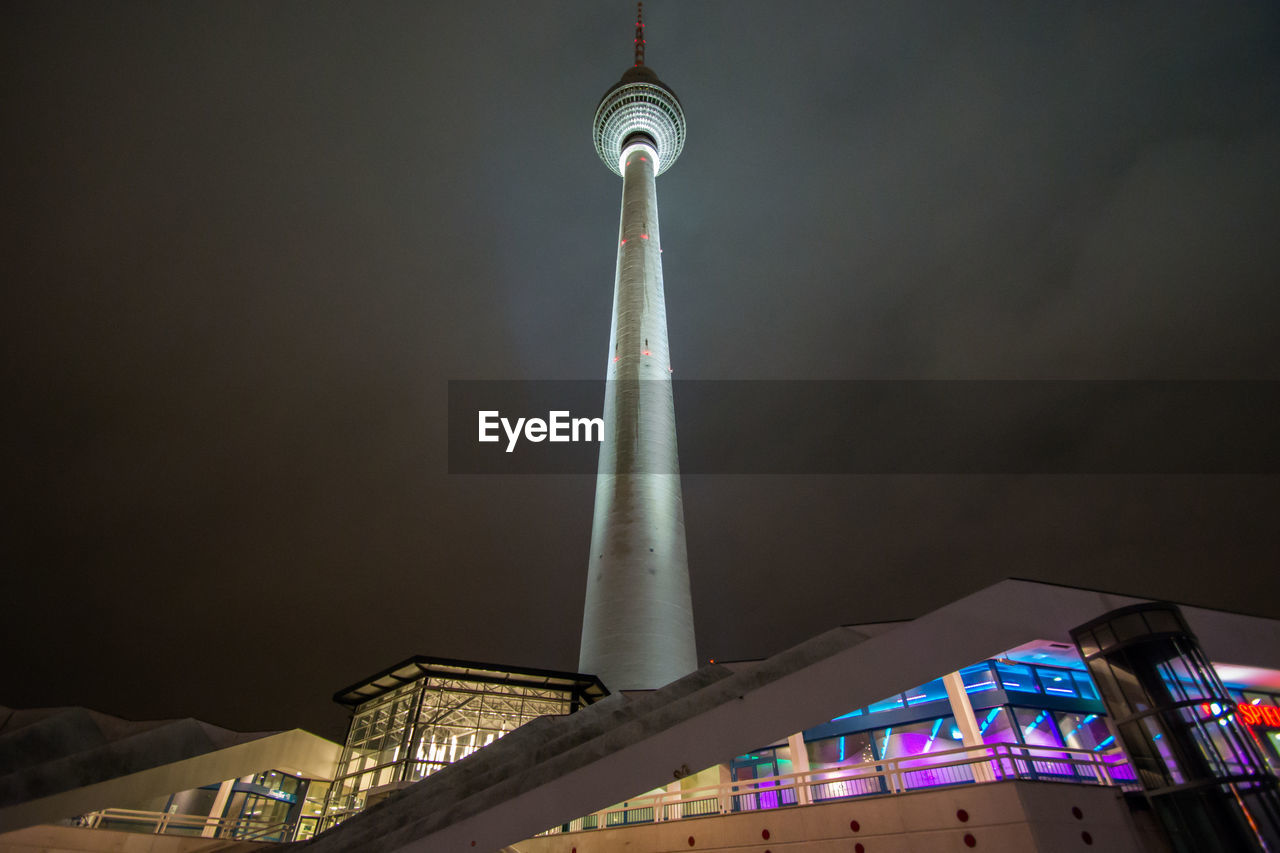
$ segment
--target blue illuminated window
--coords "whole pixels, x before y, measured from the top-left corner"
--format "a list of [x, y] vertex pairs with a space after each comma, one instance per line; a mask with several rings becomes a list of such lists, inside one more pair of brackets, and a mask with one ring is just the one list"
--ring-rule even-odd
[[1053, 669], [1042, 667], [1036, 667], [1036, 674], [1044, 692], [1048, 695], [1066, 697], [1076, 697], [1078, 693], [1073, 681], [1071, 671], [1064, 669]]
[[891, 710], [899, 709], [905, 706], [901, 693], [872, 704], [868, 708], [868, 713], [874, 713]]
[[1079, 672], [1072, 672], [1073, 678], [1077, 691], [1082, 698], [1095, 700], [1099, 699], [1095, 686], [1087, 673]]
[[1030, 667], [1025, 665], [997, 662], [995, 666], [1002, 686], [1007, 690], [1029, 693], [1037, 693], [1041, 692], [1037, 684]]
[[998, 686], [989, 662], [984, 662], [960, 670], [961, 677], [967, 694], [974, 694], [994, 689]]
[[908, 705], [918, 705], [926, 703], [947, 700], [947, 695], [943, 679], [936, 679], [926, 684], [906, 691], [905, 696]]

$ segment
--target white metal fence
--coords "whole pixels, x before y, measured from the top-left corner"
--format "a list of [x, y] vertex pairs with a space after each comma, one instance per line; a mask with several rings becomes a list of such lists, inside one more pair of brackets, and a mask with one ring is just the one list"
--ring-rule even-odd
[[817, 803], [870, 795], [894, 794], [920, 789], [1011, 780], [1054, 781], [1139, 789], [1133, 772], [1119, 751], [1104, 753], [1072, 749], [1003, 744], [957, 749], [904, 758], [819, 769], [671, 792], [667, 791], [648, 794], [545, 831], [544, 835]]
[[[642, 796], [551, 829], [542, 834], [582, 831], [827, 802], [861, 796], [893, 794], [920, 789], [1016, 779], [1065, 782], [1139, 789], [1132, 770], [1118, 751], [1102, 753], [1064, 748], [995, 744], [988, 746], [950, 750], [904, 758], [835, 767]], [[289, 841], [294, 827], [289, 823], [122, 809], [106, 809], [81, 816], [75, 824], [86, 827], [148, 833], [262, 841]]]
[[256, 841], [288, 841], [294, 826], [290, 823], [248, 819], [214, 818], [208, 816], [110, 808], [83, 815], [74, 821], [77, 826], [94, 829], [108, 829], [142, 833]]

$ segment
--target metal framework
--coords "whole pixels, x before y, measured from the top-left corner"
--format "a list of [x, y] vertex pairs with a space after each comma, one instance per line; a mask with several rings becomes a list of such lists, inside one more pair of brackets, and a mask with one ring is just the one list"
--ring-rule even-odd
[[335, 778], [326, 802], [322, 829], [326, 829], [368, 806], [370, 797], [417, 781], [477, 751], [537, 717], [569, 714], [607, 694], [597, 677], [557, 671], [527, 668], [506, 668], [472, 661], [416, 656], [335, 693], [334, 700], [355, 709]]
[[411, 657], [336, 692], [333, 697], [334, 701], [353, 708], [425, 676], [445, 678], [460, 678], [486, 684], [510, 684], [533, 687], [544, 687], [567, 691], [571, 694], [575, 708], [598, 700], [609, 693], [595, 676], [555, 670], [525, 667], [511, 667], [458, 659], [422, 656]]

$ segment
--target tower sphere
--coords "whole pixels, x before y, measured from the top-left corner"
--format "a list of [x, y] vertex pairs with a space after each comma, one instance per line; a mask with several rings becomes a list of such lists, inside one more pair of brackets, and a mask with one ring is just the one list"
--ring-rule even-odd
[[605, 94], [597, 109], [593, 124], [594, 145], [603, 162], [615, 173], [621, 175], [620, 159], [624, 145], [637, 136], [645, 137], [656, 146], [658, 165], [657, 174], [663, 174], [675, 161], [683, 149], [686, 127], [684, 115], [678, 99], [673, 91], [659, 80], [656, 74], [645, 66], [641, 65], [629, 69], [618, 83]]

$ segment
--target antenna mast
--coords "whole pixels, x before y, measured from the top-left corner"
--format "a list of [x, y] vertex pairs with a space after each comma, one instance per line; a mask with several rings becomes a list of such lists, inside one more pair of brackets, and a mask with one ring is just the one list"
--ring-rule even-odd
[[643, 2], [637, 2], [637, 15], [635, 37], [635, 67], [643, 66], [645, 62], [645, 42], [642, 18]]

